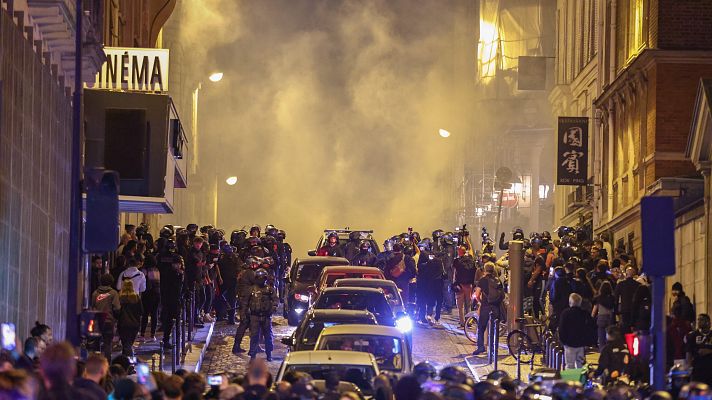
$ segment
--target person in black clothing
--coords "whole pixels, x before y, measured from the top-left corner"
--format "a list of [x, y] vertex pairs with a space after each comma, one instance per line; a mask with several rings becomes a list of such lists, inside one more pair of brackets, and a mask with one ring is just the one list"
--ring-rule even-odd
[[675, 282], [672, 286], [672, 291], [671, 293], [674, 300], [671, 307], [671, 314], [674, 314], [674, 310], [678, 308], [680, 309], [679, 314], [683, 320], [688, 321], [691, 325], [695, 320], [695, 316], [694, 307], [691, 302], [689, 297], [686, 295], [680, 282]]
[[103, 387], [109, 368], [108, 360], [103, 356], [95, 353], [89, 355], [86, 361], [84, 371], [81, 377], [77, 377], [74, 381], [73, 386], [76, 388], [85, 390], [92, 393], [97, 399], [106, 399], [107, 393]]
[[484, 342], [485, 332], [488, 328], [490, 321], [490, 312], [493, 318], [497, 320], [501, 317], [500, 307], [504, 298], [504, 290], [501, 282], [494, 276], [495, 270], [495, 265], [491, 262], [487, 262], [484, 266], [485, 275], [479, 281], [475, 290], [475, 296], [481, 304], [478, 325], [477, 348], [472, 355], [478, 355], [485, 352]]
[[572, 288], [572, 292], [580, 295], [583, 299], [582, 306], [583, 309], [591, 313], [592, 307], [592, 303], [594, 294], [594, 290], [592, 285], [590, 281], [584, 268], [578, 268], [575, 273]]
[[[404, 254], [403, 251], [404, 249], [402, 244], [396, 243], [393, 247], [393, 251], [390, 257], [386, 262], [384, 274], [386, 279], [394, 281], [399, 289], [402, 291], [402, 297], [404, 300], [409, 299], [409, 284], [411, 279], [416, 276], [416, 266], [413, 258]], [[442, 285], [442, 280], [440, 282]]]
[[267, 361], [272, 361], [273, 339], [272, 325], [271, 316], [276, 310], [279, 304], [279, 299], [276, 290], [272, 285], [268, 284], [268, 272], [263, 269], [258, 269], [255, 273], [254, 277], [255, 281], [248, 303], [248, 308], [250, 315], [250, 348], [248, 353], [253, 360], [259, 349], [260, 338], [264, 340], [266, 357]]
[[559, 338], [564, 347], [566, 369], [581, 368], [585, 361], [585, 355], [584, 348], [595, 343], [595, 334], [596, 330], [591, 314], [581, 308], [582, 297], [576, 293], [571, 293], [569, 297], [569, 303], [570, 307], [566, 309], [560, 314], [558, 332]]
[[419, 265], [417, 275], [417, 289], [418, 293], [423, 299], [420, 303], [418, 319], [419, 324], [430, 324], [438, 326], [442, 310], [443, 301], [442, 290], [441, 290], [444, 272], [442, 258], [437, 256], [430, 252], [426, 251], [421, 251], [419, 258]]
[[533, 311], [534, 318], [539, 318], [542, 312], [541, 298], [542, 288], [544, 282], [543, 277], [547, 269], [545, 257], [537, 256], [534, 260], [530, 274], [527, 278], [526, 287], [532, 297]]
[[637, 331], [647, 331], [650, 329], [651, 319], [652, 301], [650, 288], [645, 280], [640, 277], [639, 279], [640, 283], [634, 295], [632, 303], [632, 328]]
[[154, 341], [157, 328], [158, 316], [158, 311], [160, 304], [160, 270], [154, 261], [143, 269], [146, 279], [146, 289], [141, 295], [144, 311], [145, 311], [141, 319], [140, 337], [144, 337], [146, 329], [148, 325], [148, 319], [150, 315], [151, 323], [150, 338]]
[[104, 272], [103, 263], [103, 259], [99, 256], [93, 256], [91, 261], [90, 282], [90, 292], [93, 293], [101, 284], [100, 280]]
[[350, 261], [350, 265], [361, 266], [376, 266], [377, 257], [372, 253], [371, 249], [371, 245], [370, 241], [366, 240], [362, 240], [359, 247], [359, 251]]
[[237, 290], [237, 275], [244, 265], [230, 245], [225, 245], [223, 248], [223, 253], [218, 263], [219, 268], [222, 279], [222, 284], [220, 287], [221, 293], [225, 303], [217, 308], [217, 317], [218, 321], [226, 319], [229, 325], [235, 324], [235, 314]]
[[132, 280], [128, 279], [122, 283], [122, 289], [120, 293], [119, 299], [121, 306], [118, 323], [118, 331], [122, 346], [122, 354], [129, 357], [133, 357], [133, 344], [140, 328], [141, 318], [143, 314], [143, 307], [139, 295], [134, 291]]
[[184, 282], [188, 304], [194, 301], [194, 311], [192, 317], [196, 326], [200, 327], [199, 318], [200, 312], [205, 301], [204, 290], [203, 286], [206, 266], [205, 254], [202, 249], [204, 242], [202, 237], [196, 236], [193, 240], [193, 246], [189, 249], [187, 257], [185, 261], [185, 278]]
[[685, 341], [688, 365], [692, 365], [692, 381], [702, 382], [712, 386], [712, 334], [710, 316], [706, 314], [699, 314], [697, 320], [697, 329], [687, 335]]
[[349, 239], [343, 247], [344, 257], [351, 262], [356, 256], [360, 251], [360, 242], [361, 244], [360, 236], [360, 232], [354, 231], [349, 233]]
[[163, 346], [171, 349], [170, 338], [173, 327], [174, 321], [179, 319], [179, 311], [183, 287], [184, 271], [184, 262], [182, 257], [176, 253], [176, 244], [172, 241], [167, 241], [164, 247], [160, 249], [157, 259], [160, 276], [161, 317], [163, 334]]
[[251, 257], [246, 260], [246, 263], [238, 274], [236, 290], [238, 298], [238, 304], [239, 324], [236, 330], [234, 344], [232, 350], [233, 354], [245, 353], [241, 346], [241, 343], [247, 330], [250, 326], [250, 315], [248, 310], [249, 300], [252, 290], [252, 286], [254, 285], [255, 271], [260, 265], [258, 259]]
[[38, 398], [41, 400], [63, 400], [67, 399], [76, 400], [93, 400], [97, 398], [90, 392], [83, 389], [76, 388], [71, 385], [77, 371], [76, 354], [72, 346], [66, 342], [61, 342], [52, 345], [46, 349], [40, 358], [40, 370], [41, 376], [45, 384], [45, 389]]
[[551, 286], [549, 296], [552, 308], [552, 314], [550, 320], [550, 328], [554, 331], [559, 327], [558, 321], [561, 314], [569, 305], [569, 297], [572, 292], [572, 289], [569, 281], [566, 275], [564, 268], [560, 267], [554, 268], [554, 277]]
[[343, 257], [345, 256], [343, 250], [339, 244], [339, 238], [337, 232], [330, 232], [327, 236], [327, 243], [323, 246], [317, 251], [317, 256]]
[[615, 287], [615, 283], [610, 273], [608, 261], [603, 259], [600, 259], [597, 264], [594, 271], [590, 274], [590, 280], [594, 288], [598, 290], [604, 281], [609, 282], [612, 288]]
[[594, 307], [592, 313], [593, 317], [595, 318], [598, 331], [598, 341], [599, 349], [603, 348], [607, 341], [607, 328], [614, 323], [615, 309], [615, 300], [612, 294], [613, 290], [610, 283], [606, 280], [601, 282], [598, 296], [594, 298]]
[[602, 347], [599, 359], [599, 363], [594, 375], [603, 377], [605, 383], [623, 376], [630, 376], [631, 358], [627, 345], [624, 341], [619, 327], [615, 325], [609, 325], [606, 330], [606, 344]]
[[614, 291], [614, 297], [616, 300], [618, 313], [620, 314], [621, 320], [621, 329], [623, 334], [630, 333], [633, 322], [633, 311], [632, 307], [633, 303], [633, 298], [637, 289], [640, 284], [634, 279], [635, 273], [635, 269], [631, 267], [628, 267], [625, 272], [627, 278], [618, 283]]

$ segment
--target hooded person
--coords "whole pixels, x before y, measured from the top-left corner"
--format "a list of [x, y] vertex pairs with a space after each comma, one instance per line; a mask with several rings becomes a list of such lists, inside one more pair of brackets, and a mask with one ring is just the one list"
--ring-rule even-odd
[[105, 318], [101, 328], [102, 336], [102, 352], [107, 359], [111, 359], [112, 344], [117, 318], [121, 307], [118, 292], [111, 287], [114, 280], [112, 274], [103, 274], [100, 279], [100, 286], [92, 293], [91, 308], [105, 314]]
[[359, 247], [359, 251], [350, 261], [351, 265], [360, 266], [376, 266], [377, 257], [372, 253], [372, 249], [371, 244], [368, 240], [361, 240]]

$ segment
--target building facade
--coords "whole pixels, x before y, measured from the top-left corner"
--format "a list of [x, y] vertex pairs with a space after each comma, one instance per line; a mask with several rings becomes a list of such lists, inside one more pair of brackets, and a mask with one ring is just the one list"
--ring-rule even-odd
[[678, 261], [678, 276], [700, 311], [707, 310], [706, 266], [705, 255], [700, 249], [707, 222], [695, 208], [701, 203], [691, 195], [700, 192], [699, 176], [686, 152], [699, 80], [712, 75], [712, 31], [708, 28], [712, 13], [712, 3], [693, 0], [620, 1], [616, 0], [559, 0], [557, 6], [557, 86], [550, 97], [556, 116], [587, 116], [590, 120], [589, 182], [587, 186], [557, 188], [556, 221], [564, 225], [590, 224], [593, 234], [607, 233], [612, 245], [634, 255], [641, 263], [640, 199], [647, 195], [675, 196], [677, 215], [676, 245]]

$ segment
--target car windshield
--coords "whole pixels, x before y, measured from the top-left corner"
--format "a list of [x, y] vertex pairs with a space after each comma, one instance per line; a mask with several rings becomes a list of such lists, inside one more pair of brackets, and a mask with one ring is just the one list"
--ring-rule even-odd
[[403, 356], [401, 341], [399, 338], [390, 336], [360, 335], [345, 335], [333, 335], [323, 336], [321, 341], [317, 350], [338, 350], [355, 351], [371, 353], [375, 357], [380, 369], [394, 371], [402, 371], [403, 367]]
[[364, 365], [348, 365], [340, 364], [336, 365], [320, 364], [309, 364], [305, 365], [293, 364], [287, 366], [284, 373], [295, 372], [301, 372], [308, 373], [314, 380], [325, 380], [332, 371], [336, 371], [338, 373], [340, 380], [350, 382], [359, 387], [365, 395], [371, 395], [373, 392], [372, 382], [375, 376], [375, 371], [372, 366]]
[[397, 287], [393, 286], [382, 286], [384, 287], [380, 287], [384, 292], [388, 301], [391, 305], [398, 306], [402, 306], [401, 302], [400, 297], [397, 292]]
[[379, 293], [368, 294], [350, 293], [327, 293], [321, 295], [314, 307], [316, 309], [333, 309], [356, 310], [365, 310], [369, 311], [375, 315], [387, 315], [392, 312], [389, 305], [383, 295]]
[[322, 271], [325, 266], [324, 264], [318, 264], [310, 263], [308, 264], [302, 264], [298, 265], [297, 270], [296, 277], [296, 281], [301, 282], [315, 282], [318, 278]]
[[310, 321], [307, 326], [301, 339], [303, 345], [311, 346], [315, 345], [320, 334], [324, 328], [337, 325], [348, 324], [373, 324], [374, 322], [369, 319], [358, 320], [357, 318], [353, 320], [342, 320], [333, 322], [315, 321]]

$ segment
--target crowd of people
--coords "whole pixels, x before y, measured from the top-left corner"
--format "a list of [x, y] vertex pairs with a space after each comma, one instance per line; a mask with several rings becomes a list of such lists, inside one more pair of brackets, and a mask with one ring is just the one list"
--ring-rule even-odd
[[[189, 223], [185, 228], [164, 226], [155, 241], [147, 226], [127, 225], [116, 254], [110, 258], [94, 257], [91, 270], [91, 308], [101, 314], [102, 338], [86, 360], [78, 361], [73, 348], [66, 343], [52, 343], [51, 328], [38, 323], [20, 351], [0, 353], [0, 399], [105, 399], [162, 398], [291, 399], [361, 399], [361, 393], [338, 392], [338, 376], [328, 380], [320, 392], [307, 374], [289, 374], [275, 384], [265, 361], [272, 361], [273, 339], [271, 318], [284, 298], [284, 280], [291, 262], [291, 248], [283, 231], [271, 226], [232, 231], [228, 240], [223, 230]], [[612, 249], [606, 235], [591, 241], [582, 230], [561, 227], [556, 240], [547, 232], [526, 236], [521, 229], [514, 229], [510, 238], [523, 243], [524, 257], [521, 288], [526, 313], [548, 324], [564, 346], [565, 368], [582, 368], [587, 350], [600, 351], [598, 367], [590, 373], [608, 388], [550, 381], [532, 382], [528, 387], [499, 371], [481, 382], [473, 382], [461, 367], [446, 367], [439, 372], [428, 362], [418, 364], [412, 374], [398, 377], [387, 374], [377, 377], [373, 385], [376, 399], [535, 399], [545, 395], [555, 399], [712, 398], [712, 330], [709, 315], [697, 313], [679, 282], [673, 285], [667, 328], [670, 393], [652, 393], [645, 384], [648, 375], [647, 362], [632, 355], [624, 339], [627, 333], [647, 334], [650, 324], [650, 287], [632, 255], [623, 248]], [[315, 254], [347, 258], [352, 265], [376, 266], [397, 285], [420, 327], [439, 327], [442, 314], [456, 312], [461, 328], [472, 311], [479, 315], [476, 355], [483, 354], [488, 318], [505, 319], [509, 277], [509, 244], [504, 233], [497, 244], [483, 228], [481, 247], [475, 247], [465, 226], [452, 232], [436, 230], [427, 239], [412, 230], [386, 239], [380, 252], [368, 233], [353, 231], [345, 241], [335, 232], [325, 232], [324, 244]], [[179, 371], [172, 377], [159, 372], [140, 377], [135, 372], [135, 341], [157, 341], [156, 334], [161, 331], [163, 348], [175, 346], [170, 333], [183, 308], [191, 310], [188, 317], [196, 327], [215, 320], [237, 326], [233, 351], [251, 356], [246, 375], [220, 374], [219, 384], [207, 385], [206, 376]], [[250, 331], [250, 349], [242, 349], [242, 338]], [[264, 350], [267, 360], [255, 357]]]

